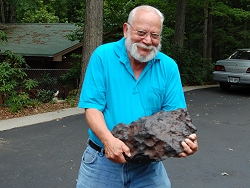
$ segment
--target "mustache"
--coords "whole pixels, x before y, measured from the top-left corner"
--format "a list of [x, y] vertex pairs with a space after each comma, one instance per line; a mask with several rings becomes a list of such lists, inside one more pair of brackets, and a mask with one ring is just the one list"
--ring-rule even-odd
[[152, 50], [156, 48], [157, 47], [152, 46], [148, 46], [144, 44], [140, 43], [135, 43], [132, 45], [136, 45], [138, 47], [143, 48], [148, 50]]

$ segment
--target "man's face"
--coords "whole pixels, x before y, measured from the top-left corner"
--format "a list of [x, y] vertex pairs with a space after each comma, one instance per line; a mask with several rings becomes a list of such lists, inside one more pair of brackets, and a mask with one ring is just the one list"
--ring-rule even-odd
[[[131, 39], [131, 37], [129, 33], [128, 35], [125, 42], [126, 46], [126, 48], [129, 52], [131, 56], [140, 62], [145, 63], [143, 62], [147, 62], [153, 59], [161, 48], [161, 43], [159, 42], [157, 46], [152, 45], [148, 46], [142, 43], [138, 42], [133, 42]], [[141, 54], [139, 49], [145, 50], [149, 52], [148, 53], [144, 55], [145, 54]]]
[[159, 15], [153, 12], [139, 11], [138, 11], [132, 23], [125, 23], [124, 26], [124, 35], [126, 39], [126, 48], [130, 55], [138, 61], [141, 62], [147, 62], [153, 59], [161, 48], [161, 27], [162, 27]]

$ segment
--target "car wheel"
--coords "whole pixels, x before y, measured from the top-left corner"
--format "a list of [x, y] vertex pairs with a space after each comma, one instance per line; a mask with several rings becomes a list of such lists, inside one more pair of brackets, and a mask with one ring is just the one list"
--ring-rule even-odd
[[226, 83], [220, 83], [220, 88], [224, 91], [228, 91], [230, 89], [231, 85]]

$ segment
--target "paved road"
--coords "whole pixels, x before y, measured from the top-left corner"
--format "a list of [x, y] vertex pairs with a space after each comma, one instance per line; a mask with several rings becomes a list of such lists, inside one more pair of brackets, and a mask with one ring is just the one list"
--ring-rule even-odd
[[[194, 155], [184, 159], [179, 159], [171, 158], [164, 161], [171, 180], [173, 188], [248, 188], [250, 183], [250, 149], [249, 145], [250, 121], [250, 88], [240, 88], [232, 89], [230, 93], [224, 93], [217, 87], [190, 91], [185, 92], [188, 107], [194, 123], [198, 129], [199, 151]], [[85, 147], [85, 143], [87, 138], [87, 126], [85, 122], [84, 115], [77, 115], [48, 122], [4, 131], [0, 132], [0, 188], [71, 188], [75, 186], [82, 153]]]
[[198, 130], [199, 150], [196, 154], [185, 159], [168, 159], [164, 161], [174, 188], [250, 188], [250, 142], [249, 138], [250, 132], [250, 88], [239, 88], [233, 89], [228, 93], [223, 93], [218, 87], [205, 89], [186, 92], [186, 96], [189, 112], [192, 116], [193, 122], [196, 126]]

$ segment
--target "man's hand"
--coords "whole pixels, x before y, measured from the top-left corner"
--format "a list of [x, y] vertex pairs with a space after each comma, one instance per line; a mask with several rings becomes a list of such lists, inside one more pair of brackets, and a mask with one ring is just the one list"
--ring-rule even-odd
[[126, 160], [123, 154], [123, 153], [129, 157], [131, 156], [130, 150], [122, 141], [117, 138], [113, 137], [104, 143], [105, 153], [107, 158], [112, 161], [116, 163], [126, 163]]
[[196, 136], [196, 134], [192, 134], [188, 137], [190, 138], [184, 139], [186, 140], [181, 143], [184, 149], [184, 152], [180, 153], [174, 157], [181, 158], [179, 157], [184, 157], [184, 158], [195, 153], [198, 149], [198, 144]]
[[120, 140], [114, 137], [110, 131], [109, 131], [105, 122], [104, 117], [102, 112], [96, 109], [92, 108], [87, 108], [89, 109], [85, 109], [85, 114], [86, 120], [89, 126], [92, 130], [94, 132], [104, 145], [105, 152], [107, 158], [116, 163], [125, 163], [126, 161], [123, 155], [123, 153], [127, 155], [129, 157], [131, 156], [130, 151], [130, 149]]

